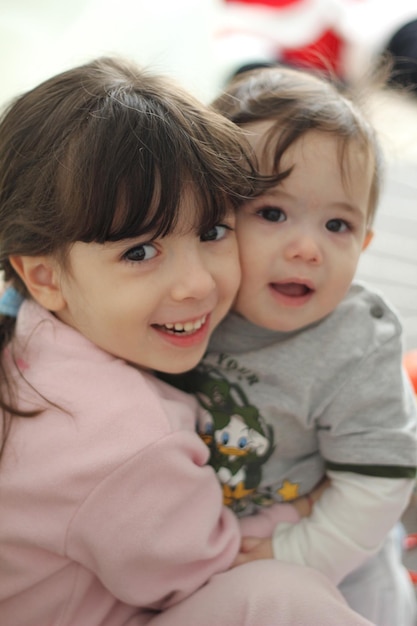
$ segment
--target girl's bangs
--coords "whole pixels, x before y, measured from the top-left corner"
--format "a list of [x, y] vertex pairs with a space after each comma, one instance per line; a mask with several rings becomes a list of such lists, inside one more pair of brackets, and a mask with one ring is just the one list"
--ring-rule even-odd
[[[219, 175], [218, 169], [210, 166], [195, 150], [190, 149], [189, 139], [182, 128], [167, 122], [162, 115], [150, 121], [134, 109], [124, 108], [116, 116], [113, 110], [113, 125], [109, 119], [104, 119], [105, 124], [100, 124], [100, 120], [94, 120], [78, 139], [71, 151], [76, 164], [71, 167], [72, 173], [66, 196], [77, 208], [77, 239], [84, 242], [95, 241], [100, 243], [135, 237], [150, 233], [155, 237], [161, 237], [173, 231], [182, 207], [184, 194], [190, 191], [195, 198], [195, 230], [202, 233], [210, 229], [223, 218], [231, 205]], [[83, 152], [82, 146], [89, 146], [88, 150]]]

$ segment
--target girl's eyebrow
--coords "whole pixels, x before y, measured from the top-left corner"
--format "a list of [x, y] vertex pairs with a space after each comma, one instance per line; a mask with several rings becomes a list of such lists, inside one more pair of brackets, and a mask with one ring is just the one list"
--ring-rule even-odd
[[132, 237], [119, 239], [114, 241], [112, 240], [108, 240], [102, 243], [94, 242], [98, 245], [103, 252], [117, 252], [125, 249], [129, 247], [129, 246], [140, 245], [150, 242], [154, 240], [153, 236], [149, 234], [145, 234], [137, 237]]

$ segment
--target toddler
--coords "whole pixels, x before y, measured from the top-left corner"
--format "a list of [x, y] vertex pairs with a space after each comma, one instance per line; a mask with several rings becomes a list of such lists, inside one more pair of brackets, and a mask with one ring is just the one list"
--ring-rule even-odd
[[[411, 626], [415, 624], [415, 596], [400, 557], [393, 529], [406, 507], [414, 485], [417, 451], [415, 402], [402, 367], [401, 325], [394, 311], [380, 294], [353, 280], [361, 252], [370, 242], [380, 186], [381, 156], [376, 137], [361, 108], [325, 78], [280, 66], [241, 74], [214, 103], [216, 109], [245, 130], [263, 174], [279, 176], [275, 185], [238, 209], [236, 226], [243, 278], [231, 312], [213, 334], [206, 357], [196, 371], [176, 380], [178, 385], [196, 394], [205, 411], [199, 422], [199, 432], [211, 450], [211, 462], [222, 485], [225, 503], [241, 516], [262, 512], [244, 519], [244, 534], [255, 536], [243, 540], [239, 562], [270, 557], [317, 568], [338, 585], [354, 609], [381, 626]], [[273, 503], [288, 502], [310, 491], [326, 476], [332, 483], [315, 505], [312, 515], [295, 524], [275, 524]], [[254, 527], [259, 516], [264, 518], [263, 539]]]

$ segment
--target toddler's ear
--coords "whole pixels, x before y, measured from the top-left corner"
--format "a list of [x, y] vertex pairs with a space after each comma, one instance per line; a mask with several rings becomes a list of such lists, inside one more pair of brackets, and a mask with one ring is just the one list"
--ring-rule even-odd
[[61, 310], [65, 307], [65, 301], [62, 295], [59, 278], [59, 268], [57, 263], [49, 256], [17, 256], [12, 255], [9, 259], [13, 268], [25, 284], [32, 297], [42, 306], [47, 310], [57, 312]]
[[371, 242], [374, 236], [374, 234], [373, 230], [368, 230], [366, 235], [364, 241], [362, 248], [362, 251], [366, 250], [369, 245]]

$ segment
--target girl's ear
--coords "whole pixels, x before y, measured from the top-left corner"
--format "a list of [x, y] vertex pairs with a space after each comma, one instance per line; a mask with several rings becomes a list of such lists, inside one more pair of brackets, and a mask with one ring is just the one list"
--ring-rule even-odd
[[32, 297], [42, 306], [47, 310], [57, 312], [65, 308], [65, 303], [60, 286], [58, 264], [50, 256], [13, 256], [8, 257], [13, 268], [25, 284]]
[[362, 251], [366, 250], [369, 245], [371, 242], [374, 236], [374, 232], [372, 230], [368, 230], [363, 243], [362, 250]]

